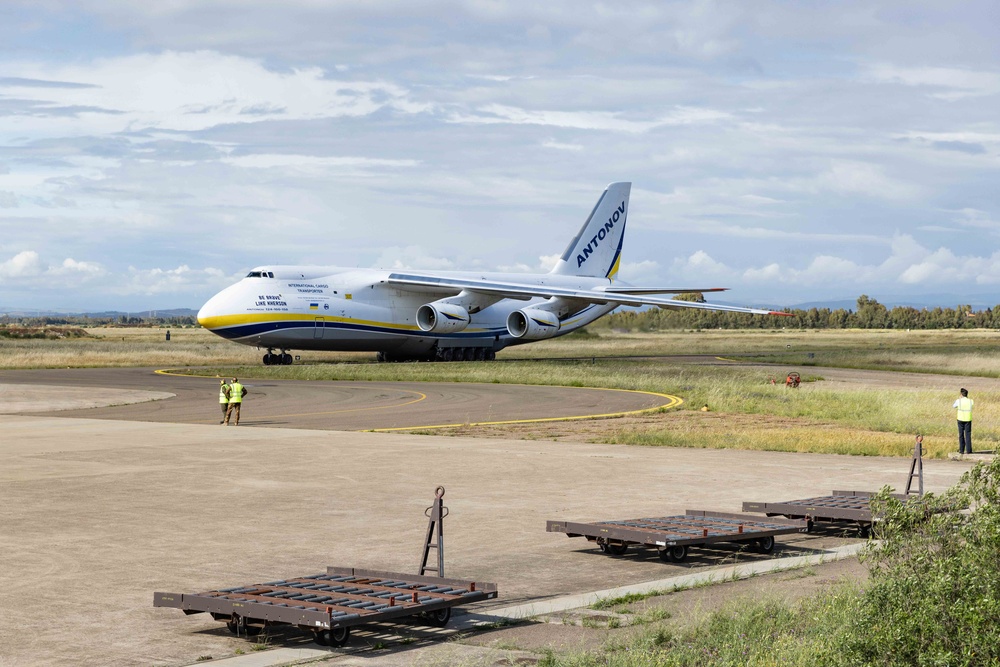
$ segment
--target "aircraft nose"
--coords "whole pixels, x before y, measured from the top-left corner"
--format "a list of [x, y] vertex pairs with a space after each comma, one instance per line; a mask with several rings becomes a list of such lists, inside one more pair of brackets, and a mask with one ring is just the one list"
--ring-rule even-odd
[[225, 314], [222, 309], [222, 292], [214, 296], [201, 307], [197, 315], [197, 322], [204, 328], [211, 330], [216, 324], [219, 317]]

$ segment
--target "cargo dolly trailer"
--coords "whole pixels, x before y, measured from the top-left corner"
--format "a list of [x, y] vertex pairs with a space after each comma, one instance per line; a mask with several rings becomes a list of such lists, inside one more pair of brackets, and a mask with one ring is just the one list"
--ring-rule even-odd
[[352, 626], [418, 616], [432, 626], [444, 627], [450, 619], [452, 607], [497, 597], [496, 584], [345, 567], [329, 567], [325, 573], [192, 594], [154, 593], [154, 606], [180, 608], [185, 614], [208, 613], [216, 620], [223, 621], [234, 634], [254, 634], [264, 627], [287, 625], [311, 632], [319, 645], [342, 646], [348, 641]]
[[[815, 522], [830, 523], [846, 522], [853, 523], [861, 537], [869, 537], [874, 521], [870, 505], [870, 498], [876, 493], [865, 491], [834, 491], [830, 495], [804, 499], [775, 502], [744, 502], [742, 508], [744, 512], [762, 513], [769, 517], [782, 516], [792, 519], [805, 519], [811, 531]], [[906, 502], [920, 502], [924, 492], [922, 457], [922, 446], [923, 436], [918, 434], [915, 439], [914, 447], [904, 492], [900, 494], [890, 494], [892, 498]], [[918, 485], [914, 489], [915, 479]]]
[[595, 542], [602, 552], [612, 555], [623, 555], [630, 546], [656, 548], [661, 559], [668, 562], [682, 562], [687, 558], [689, 548], [722, 542], [745, 543], [757, 552], [769, 553], [773, 552], [776, 535], [807, 532], [806, 521], [783, 519], [762, 519], [755, 515], [688, 510], [684, 515], [626, 520], [583, 523], [564, 521], [547, 521], [546, 531], [566, 533], [568, 537], [585, 537], [588, 541]]
[[[209, 613], [213, 619], [225, 622], [230, 631], [238, 635], [251, 636], [270, 626], [291, 626], [313, 633], [316, 643], [325, 646], [343, 646], [349, 639], [351, 626], [415, 617], [433, 626], [444, 627], [449, 621], [453, 607], [498, 597], [496, 584], [463, 580], [444, 577], [444, 550], [443, 521], [449, 510], [443, 505], [444, 487], [439, 485], [432, 505], [425, 510], [428, 525], [417, 575], [347, 567], [328, 567], [325, 573], [190, 594], [154, 592], [154, 607], [180, 608], [185, 614]], [[431, 550], [436, 552], [436, 567], [429, 564]], [[438, 576], [428, 576], [425, 572], [436, 570]]]
[[[863, 491], [835, 491], [827, 496], [777, 502], [744, 502], [742, 506], [743, 511], [764, 514], [768, 517], [782, 516], [791, 519], [801, 519], [806, 520], [810, 531], [815, 523], [835, 523], [845, 522], [853, 524], [857, 529], [859, 536], [866, 537], [870, 534], [873, 518], [870, 506], [870, 498], [875, 493]], [[904, 494], [892, 494], [893, 497], [905, 502], [911, 497]]]

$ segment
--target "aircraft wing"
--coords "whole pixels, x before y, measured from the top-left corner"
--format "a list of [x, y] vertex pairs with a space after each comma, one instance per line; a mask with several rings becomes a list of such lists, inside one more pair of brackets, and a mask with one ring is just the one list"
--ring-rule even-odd
[[668, 294], [691, 293], [718, 292], [727, 291], [730, 288], [671, 288], [610, 286], [603, 289], [607, 292], [618, 294]]
[[[415, 274], [393, 273], [388, 276], [388, 283], [399, 287], [421, 288], [438, 293], [451, 291], [457, 294], [462, 290], [521, 300], [558, 297], [602, 305], [611, 303], [623, 306], [637, 307], [647, 305], [676, 309], [694, 309], [758, 314], [789, 315], [778, 311], [714, 304], [689, 302], [660, 297], [623, 292], [618, 289], [644, 289], [640, 288], [606, 288], [591, 290], [542, 285], [534, 285], [462, 278], [442, 277], [429, 274]], [[719, 291], [719, 287], [710, 291]]]

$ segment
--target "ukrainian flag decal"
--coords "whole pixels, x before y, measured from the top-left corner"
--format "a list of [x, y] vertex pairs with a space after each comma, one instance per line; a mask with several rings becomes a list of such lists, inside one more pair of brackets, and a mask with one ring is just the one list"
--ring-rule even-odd
[[310, 303], [309, 306], [310, 310], [318, 310], [319, 304], [317, 303]]

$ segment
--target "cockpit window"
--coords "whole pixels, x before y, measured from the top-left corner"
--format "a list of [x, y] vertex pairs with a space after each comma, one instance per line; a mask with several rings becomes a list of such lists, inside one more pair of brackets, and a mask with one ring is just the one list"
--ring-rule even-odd
[[252, 271], [246, 276], [249, 278], [258, 278], [263, 277], [263, 276], [261, 271]]
[[274, 276], [273, 272], [266, 272], [268, 278], [274, 278]]

